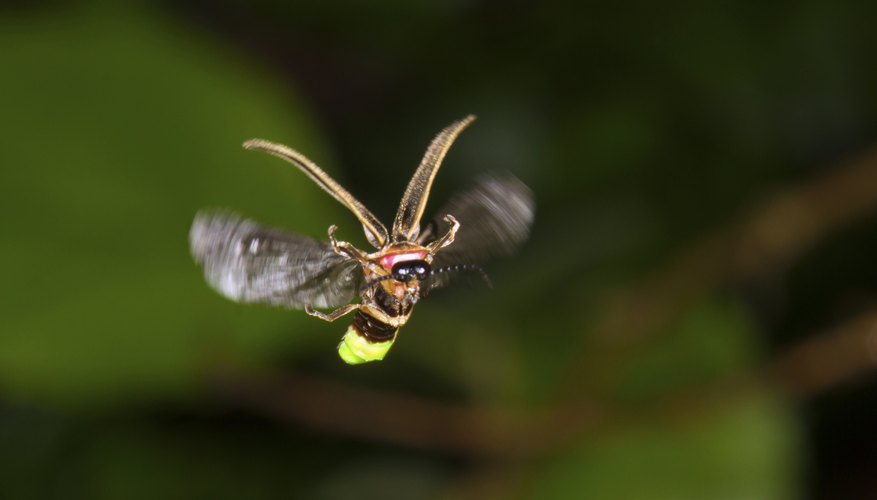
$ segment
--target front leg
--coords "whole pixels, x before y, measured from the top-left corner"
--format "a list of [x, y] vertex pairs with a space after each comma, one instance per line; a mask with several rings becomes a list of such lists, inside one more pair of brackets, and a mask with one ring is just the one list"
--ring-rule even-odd
[[441, 249], [453, 243], [456, 233], [460, 227], [460, 223], [452, 215], [448, 214], [444, 218], [445, 221], [451, 224], [451, 226], [446, 234], [437, 240], [434, 241], [428, 245], [427, 249], [430, 254], [434, 254]]
[[332, 322], [341, 317], [355, 310], [359, 307], [359, 304], [349, 304], [327, 314], [313, 309], [310, 305], [305, 305], [305, 312], [310, 315], [328, 322]]
[[411, 311], [406, 314], [398, 316], [391, 316], [389, 315], [381, 309], [373, 305], [365, 304], [360, 304], [363, 313], [385, 324], [395, 327], [401, 327], [406, 323]]
[[335, 238], [335, 233], [337, 230], [337, 226], [333, 224], [329, 227], [328, 232], [329, 239], [335, 253], [344, 256], [349, 257], [359, 262], [364, 265], [368, 262], [368, 256], [348, 242], [344, 241], [340, 241]]

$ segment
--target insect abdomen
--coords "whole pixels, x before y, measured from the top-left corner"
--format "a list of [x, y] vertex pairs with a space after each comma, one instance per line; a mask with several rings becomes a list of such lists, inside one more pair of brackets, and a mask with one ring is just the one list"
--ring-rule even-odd
[[352, 327], [357, 330], [368, 340], [374, 343], [383, 342], [390, 340], [394, 340], [399, 328], [385, 323], [367, 314], [360, 309], [355, 314]]
[[361, 310], [357, 310], [352, 322], [338, 347], [339, 356], [349, 364], [359, 364], [371, 361], [382, 360], [394, 342], [399, 328], [385, 323], [367, 314]]

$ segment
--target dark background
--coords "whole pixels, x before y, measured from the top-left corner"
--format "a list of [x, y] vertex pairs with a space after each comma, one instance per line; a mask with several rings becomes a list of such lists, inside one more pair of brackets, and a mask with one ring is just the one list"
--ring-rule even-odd
[[[857, 2], [609, 3], [464, 1], [298, 2], [8, 2], [0, 6], [0, 262], [0, 495], [4, 498], [672, 498], [862, 498], [877, 495], [877, 401], [872, 370], [877, 359], [877, 152], [877, 82], [875, 12]], [[255, 136], [291, 145], [325, 168], [387, 223], [428, 142], [443, 126], [472, 112], [480, 116], [453, 147], [437, 180], [428, 212], [483, 172], [509, 169], [534, 189], [539, 209], [529, 243], [513, 258], [485, 264], [496, 287], [463, 286], [438, 292], [420, 305], [385, 361], [351, 368], [334, 351], [346, 323], [326, 324], [299, 312], [233, 304], [210, 291], [188, 254], [187, 231], [201, 207], [225, 207], [272, 225], [322, 238], [329, 224], [338, 224], [340, 237], [365, 247], [354, 218], [289, 165], [239, 147]]]

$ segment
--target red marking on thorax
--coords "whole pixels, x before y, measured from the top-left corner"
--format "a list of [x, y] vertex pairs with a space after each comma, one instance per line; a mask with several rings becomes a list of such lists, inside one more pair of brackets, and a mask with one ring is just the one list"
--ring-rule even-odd
[[387, 269], [391, 269], [396, 263], [400, 262], [416, 260], [424, 260], [427, 253], [426, 251], [418, 251], [416, 252], [392, 254], [381, 257], [380, 264]]

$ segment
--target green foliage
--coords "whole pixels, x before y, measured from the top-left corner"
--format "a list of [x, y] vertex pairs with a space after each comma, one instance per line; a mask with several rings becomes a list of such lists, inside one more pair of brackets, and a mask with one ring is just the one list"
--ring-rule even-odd
[[528, 492], [528, 498], [563, 498], [574, 492], [582, 496], [609, 499], [647, 498], [654, 499], [693, 499], [710, 498], [733, 499], [762, 498], [792, 498], [796, 492], [791, 485], [797, 436], [788, 425], [788, 415], [768, 397], [759, 397], [733, 404], [725, 403], [726, 407], [717, 413], [683, 417], [679, 421], [651, 419], [647, 422], [633, 423], [600, 435], [589, 435], [570, 446], [569, 451], [549, 461]]
[[654, 398], [693, 386], [717, 383], [738, 373], [741, 367], [753, 366], [757, 361], [759, 331], [755, 330], [738, 306], [718, 301], [699, 305], [661, 334], [661, 341], [638, 353], [624, 372], [617, 378], [616, 398], [633, 403]]
[[0, 380], [7, 394], [23, 399], [61, 401], [76, 404], [108, 398], [138, 398], [140, 394], [162, 395], [192, 386], [212, 365], [270, 359], [278, 351], [288, 354], [318, 340], [329, 356], [335, 341], [315, 335], [319, 328], [300, 314], [231, 304], [208, 289], [188, 253], [187, 229], [196, 211], [204, 206], [227, 207], [262, 221], [320, 235], [331, 222], [341, 220], [341, 210], [302, 176], [269, 157], [243, 151], [238, 145], [255, 134], [290, 142], [319, 160], [313, 128], [297, 99], [239, 57], [232, 57], [182, 31], [167, 20], [138, 11], [94, 9], [59, 11], [50, 19], [6, 19], [0, 33], [5, 78], [0, 83], [0, 106], [4, 111], [4, 145], [1, 149], [4, 231], [0, 253], [7, 285], [2, 290], [3, 314], [0, 341]]

